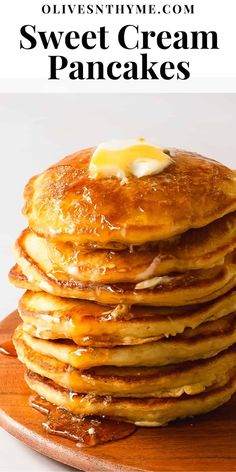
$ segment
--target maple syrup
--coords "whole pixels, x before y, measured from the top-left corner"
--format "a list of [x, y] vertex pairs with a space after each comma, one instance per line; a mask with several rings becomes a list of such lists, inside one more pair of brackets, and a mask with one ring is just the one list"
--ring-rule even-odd
[[14, 346], [12, 340], [7, 340], [2, 343], [1, 342], [0, 349], [0, 354], [9, 356], [10, 357], [17, 357], [17, 354]]
[[41, 424], [47, 433], [63, 437], [75, 442], [77, 447], [89, 447], [124, 438], [132, 434], [136, 430], [136, 426], [132, 424], [120, 421], [111, 420], [104, 417], [86, 416], [79, 416], [71, 413], [63, 408], [51, 404], [39, 396], [32, 396], [30, 399], [30, 405], [43, 414], [47, 416], [46, 420]]

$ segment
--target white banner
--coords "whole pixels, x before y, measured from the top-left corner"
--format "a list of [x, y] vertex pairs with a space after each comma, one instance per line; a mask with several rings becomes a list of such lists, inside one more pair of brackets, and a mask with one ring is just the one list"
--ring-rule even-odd
[[219, 0], [160, 0], [155, 2], [115, 3], [109, 1], [105, 3], [97, 2], [72, 3], [64, 0], [59, 1], [55, 0], [7, 0], [1, 7], [0, 45], [1, 49], [0, 92], [186, 92], [236, 92], [235, 28], [236, 8], [236, 0], [227, 0], [223, 3]]

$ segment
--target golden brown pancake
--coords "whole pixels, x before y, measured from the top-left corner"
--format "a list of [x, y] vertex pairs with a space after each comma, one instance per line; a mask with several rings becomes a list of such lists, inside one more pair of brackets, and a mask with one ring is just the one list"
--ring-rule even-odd
[[202, 324], [193, 330], [189, 328], [185, 330], [183, 334], [153, 342], [138, 345], [107, 347], [83, 347], [76, 344], [69, 340], [55, 340], [57, 341], [44, 340], [31, 336], [24, 332], [22, 335], [26, 344], [37, 353], [55, 358], [75, 368], [83, 370], [99, 366], [136, 367], [154, 367], [179, 363], [189, 361], [209, 358], [230, 347], [236, 342], [236, 312], [217, 320]]
[[108, 396], [97, 396], [90, 394], [79, 394], [59, 386], [52, 381], [46, 378], [29, 371], [25, 374], [25, 379], [29, 387], [50, 402], [66, 409], [77, 415], [90, 415], [103, 416], [120, 419], [134, 423], [139, 426], [161, 426], [177, 418], [183, 418], [188, 416], [192, 416], [208, 412], [218, 407], [230, 399], [233, 394], [236, 390], [236, 378], [235, 369], [232, 369], [230, 378], [226, 384], [222, 386], [215, 385], [204, 392], [193, 396], [187, 395], [183, 395], [178, 398], [120, 398]]
[[184, 307], [152, 307], [120, 305], [113, 306], [109, 305], [102, 305], [92, 302], [74, 299], [67, 299], [58, 297], [42, 292], [27, 291], [20, 300], [18, 310], [24, 323], [24, 329], [28, 334], [45, 339], [52, 339], [64, 338], [71, 339], [77, 344], [82, 346], [107, 347], [118, 345], [125, 345], [140, 344], [157, 340], [163, 337], [173, 336], [183, 332], [185, 328], [189, 327], [193, 329], [204, 322], [216, 320], [233, 312], [236, 306], [236, 291], [233, 290], [222, 297], [206, 304]]
[[97, 242], [102, 245], [112, 241], [139, 245], [149, 241], [159, 241], [182, 233], [192, 228], [202, 227], [223, 216], [236, 210], [236, 188], [235, 173], [223, 165], [194, 153], [177, 150], [171, 154], [173, 163], [160, 173], [155, 175], [140, 178], [130, 177], [125, 185], [117, 178], [90, 179], [88, 169], [94, 147], [78, 152], [64, 159], [37, 176], [32, 178], [26, 186], [24, 196], [25, 200], [24, 213], [28, 219], [30, 228], [43, 237], [63, 241], [76, 241], [82, 244]]
[[20, 267], [16, 264], [11, 268], [11, 269], [8, 275], [9, 281], [18, 288], [32, 290], [35, 292], [41, 292], [41, 289], [40, 289], [35, 285], [27, 279], [27, 278], [23, 273]]
[[73, 391], [80, 393], [90, 393], [98, 395], [111, 395], [117, 397], [178, 397], [184, 393], [191, 395], [202, 392], [208, 387], [213, 385], [217, 382], [220, 385], [224, 385], [229, 380], [231, 369], [236, 366], [236, 348], [234, 347], [210, 359], [157, 368], [134, 368], [100, 367], [85, 371], [78, 370], [54, 358], [37, 353], [25, 343], [22, 329], [20, 326], [16, 331], [13, 338], [15, 347], [20, 361], [30, 370], [42, 376], [50, 379], [59, 385]]
[[189, 231], [183, 234], [158, 243], [148, 244], [139, 247], [133, 246], [129, 249], [118, 251], [103, 249], [93, 249], [84, 247], [76, 243], [51, 242], [38, 236], [28, 229], [21, 234], [16, 244], [29, 254], [46, 254], [50, 262], [48, 271], [57, 278], [61, 272], [65, 272], [69, 277], [82, 282], [109, 283], [142, 281], [157, 276], [173, 272], [182, 272], [194, 269], [205, 269], [223, 263], [225, 256], [236, 248], [236, 211], [216, 221], [205, 227]]
[[[98, 284], [91, 282], [81, 282], [75, 279], [64, 272], [57, 273], [57, 277], [49, 271], [52, 266], [50, 259], [47, 254], [41, 251], [36, 253], [33, 248], [28, 248], [29, 255], [25, 250], [18, 242], [15, 253], [18, 264], [29, 281], [24, 285], [21, 278], [19, 286], [30, 289], [33, 283], [32, 291], [36, 287], [47, 292], [58, 296], [72, 298], [77, 298], [95, 301], [106, 304], [117, 304], [121, 303], [128, 304], [135, 304], [159, 306], [174, 306], [187, 305], [206, 302], [224, 294], [235, 286], [236, 276], [236, 252], [229, 254], [225, 259], [224, 264], [216, 266], [210, 269], [202, 269], [184, 272], [185, 273], [175, 273], [150, 279], [136, 284], [129, 283], [109, 284]], [[10, 276], [11, 281], [17, 285], [17, 275], [13, 272]]]
[[21, 268], [16, 264], [11, 269], [9, 273], [9, 281], [18, 288], [23, 289], [25, 289], [37, 292], [41, 292], [41, 288], [40, 290], [36, 285], [29, 281], [25, 275], [23, 273]]

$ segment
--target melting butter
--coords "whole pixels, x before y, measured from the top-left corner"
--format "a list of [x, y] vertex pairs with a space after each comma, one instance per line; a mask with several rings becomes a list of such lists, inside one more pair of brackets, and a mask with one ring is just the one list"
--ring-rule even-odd
[[170, 156], [166, 154], [159, 148], [141, 138], [138, 140], [113, 141], [102, 143], [97, 147], [92, 156], [89, 167], [89, 174], [91, 178], [97, 178], [116, 177], [120, 179], [124, 179], [132, 175], [138, 178], [159, 173], [163, 171], [168, 166], [173, 162]]

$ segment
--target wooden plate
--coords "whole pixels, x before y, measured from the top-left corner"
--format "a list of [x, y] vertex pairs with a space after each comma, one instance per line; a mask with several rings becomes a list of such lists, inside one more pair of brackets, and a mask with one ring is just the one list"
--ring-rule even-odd
[[[87, 472], [94, 471], [98, 472], [171, 471], [236, 471], [236, 396], [227, 404], [214, 412], [204, 416], [171, 424], [167, 427], [149, 429], [139, 428], [135, 434], [125, 439], [93, 448], [80, 449], [68, 440], [48, 435], [43, 431], [41, 425], [43, 416], [28, 405], [29, 390], [23, 380], [23, 368], [16, 358], [0, 355], [0, 425], [11, 434], [39, 452], [56, 460]], [[0, 344], [10, 338], [14, 329], [19, 322], [19, 315], [15, 311], [0, 324]]]

